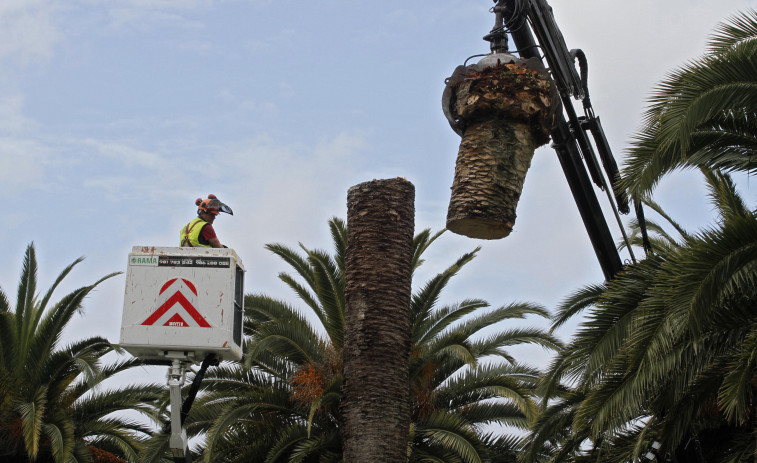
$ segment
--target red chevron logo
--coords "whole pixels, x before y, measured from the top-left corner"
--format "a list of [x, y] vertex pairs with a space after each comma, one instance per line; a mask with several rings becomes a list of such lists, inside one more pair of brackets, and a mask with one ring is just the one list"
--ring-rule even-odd
[[198, 311], [182, 292], [183, 287], [188, 288], [197, 297], [197, 291], [195, 287], [189, 280], [174, 278], [165, 283], [158, 294], [163, 297], [166, 290], [176, 285], [179, 288], [172, 294], [141, 324], [144, 325], [153, 325], [157, 322], [164, 322], [162, 326], [181, 327], [191, 327], [179, 313], [181, 309], [200, 327], [212, 327]]

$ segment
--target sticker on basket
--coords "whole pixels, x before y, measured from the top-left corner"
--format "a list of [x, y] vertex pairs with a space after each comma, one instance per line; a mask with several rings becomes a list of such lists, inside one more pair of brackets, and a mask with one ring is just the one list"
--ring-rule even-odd
[[151, 326], [186, 327], [205, 327], [207, 328], [212, 327], [199, 312], [195, 307], [194, 302], [197, 298], [197, 289], [191, 281], [183, 278], [175, 278], [166, 282], [160, 290], [158, 299], [160, 306], [141, 324]]

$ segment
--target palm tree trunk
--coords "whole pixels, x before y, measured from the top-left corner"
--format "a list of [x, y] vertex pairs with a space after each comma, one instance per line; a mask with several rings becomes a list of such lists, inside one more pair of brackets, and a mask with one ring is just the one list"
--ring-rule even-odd
[[515, 64], [504, 64], [482, 70], [469, 69], [465, 78], [454, 89], [455, 98], [454, 107], [455, 116], [463, 130], [462, 141], [459, 149], [447, 218], [447, 228], [452, 232], [474, 238], [497, 239], [509, 235], [514, 225], [516, 215], [515, 211], [535, 149], [549, 141], [548, 132], [554, 120], [554, 113], [551, 109], [552, 94], [550, 82], [535, 72]]
[[411, 411], [409, 385], [411, 269], [414, 229], [414, 186], [404, 178], [376, 180], [354, 186], [348, 191], [347, 242], [345, 257], [345, 299], [344, 380], [342, 410], [343, 461], [347, 463], [376, 462], [402, 462], [407, 460]]

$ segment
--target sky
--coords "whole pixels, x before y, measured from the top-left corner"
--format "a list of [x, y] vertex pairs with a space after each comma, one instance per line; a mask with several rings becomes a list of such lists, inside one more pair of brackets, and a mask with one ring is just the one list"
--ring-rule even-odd
[[[5, 0], [0, 3], [0, 197], [5, 204], [0, 239], [5, 246], [0, 263], [0, 286], [13, 301], [26, 245], [33, 242], [38, 255], [40, 289], [50, 287], [58, 273], [78, 256], [86, 257], [56, 293], [58, 297], [112, 272], [124, 272], [132, 245], [175, 246], [180, 228], [195, 216], [195, 198], [213, 193], [234, 210], [234, 216], [222, 215], [214, 225], [221, 241], [236, 250], [246, 266], [246, 291], [263, 293], [295, 303], [295, 296], [276, 278], [288, 266], [263, 248], [268, 243], [332, 250], [327, 221], [332, 217], [346, 218], [347, 188], [372, 179], [405, 177], [416, 186], [416, 230], [444, 228], [459, 139], [445, 120], [440, 104], [445, 78], [471, 55], [489, 52], [482, 38], [492, 27], [491, 0], [284, 1], [280, 0]], [[569, 48], [581, 48], [588, 58], [591, 99], [620, 165], [652, 89], [673, 68], [704, 53], [706, 39], [718, 22], [757, 3], [744, 0], [638, 0], [552, 0], [551, 5]], [[482, 297], [494, 306], [529, 300], [551, 309], [575, 289], [604, 279], [554, 151], [547, 146], [538, 149], [527, 177], [513, 233], [501, 241], [479, 241], [446, 233], [430, 250], [416, 286], [446, 267], [462, 254], [481, 245], [479, 256], [450, 283], [441, 304]], [[105, 282], [85, 302], [83, 314], [72, 322], [66, 340], [98, 335], [118, 343], [125, 278], [123, 274]], [[706, 226], [714, 219], [699, 175], [680, 172], [663, 179], [655, 198], [690, 231]], [[544, 352], [524, 349], [522, 361], [544, 366]], [[739, 183], [748, 202], [753, 201], [755, 191], [747, 179]]]

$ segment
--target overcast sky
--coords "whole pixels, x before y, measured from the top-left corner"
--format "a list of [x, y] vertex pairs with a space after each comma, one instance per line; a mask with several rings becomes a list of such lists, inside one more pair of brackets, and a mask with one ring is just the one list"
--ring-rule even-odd
[[[5, 218], [0, 237], [5, 247], [0, 264], [0, 285], [13, 301], [25, 246], [34, 241], [40, 264], [40, 288], [47, 288], [64, 266], [81, 255], [87, 258], [69, 277], [58, 296], [113, 271], [125, 271], [127, 255], [133, 245], [176, 246], [179, 228], [195, 216], [194, 199], [212, 192], [234, 209], [234, 216], [222, 215], [214, 225], [222, 242], [237, 250], [247, 268], [246, 289], [297, 302], [275, 276], [287, 266], [262, 248], [272, 242], [332, 250], [326, 222], [333, 216], [345, 218], [347, 188], [377, 178], [405, 177], [416, 186], [416, 230], [443, 228], [459, 138], [449, 127], [439, 105], [446, 77], [469, 56], [489, 52], [482, 38], [494, 25], [489, 0], [280, 1], [266, 0], [3, 0], [0, 4], [0, 194]], [[649, 90], [673, 68], [703, 53], [707, 37], [718, 22], [756, 3], [743, 0], [639, 0], [553, 0], [554, 13], [569, 48], [582, 48], [589, 59], [589, 85], [594, 105], [620, 164], [624, 148], [638, 126]], [[464, 252], [482, 245], [481, 253], [451, 284], [441, 303], [478, 296], [497, 306], [513, 301], [533, 301], [551, 308], [572, 290], [604, 279], [555, 155], [548, 146], [538, 150], [527, 178], [513, 235], [497, 242], [479, 241], [447, 234], [429, 251], [424, 278], [446, 267]], [[98, 334], [118, 342], [125, 279], [123, 275], [105, 282], [85, 303], [84, 315], [72, 324], [71, 340]], [[712, 217], [699, 176], [677, 174], [663, 180], [656, 199], [691, 230], [707, 225]], [[741, 183], [748, 202], [754, 200], [754, 187]]]

